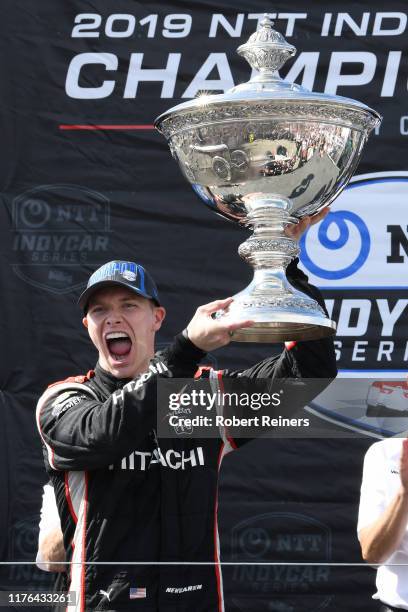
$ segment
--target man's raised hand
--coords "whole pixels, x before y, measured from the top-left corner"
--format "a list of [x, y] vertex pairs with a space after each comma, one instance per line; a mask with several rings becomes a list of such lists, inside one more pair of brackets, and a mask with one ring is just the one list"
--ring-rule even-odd
[[253, 325], [253, 320], [245, 320], [237, 322], [233, 322], [228, 318], [221, 317], [216, 319], [212, 316], [218, 311], [227, 309], [233, 301], [233, 297], [221, 300], [217, 300], [205, 305], [199, 307], [187, 327], [188, 337], [196, 346], [204, 351], [208, 352], [227, 345], [232, 339], [234, 331], [245, 327], [249, 327]]

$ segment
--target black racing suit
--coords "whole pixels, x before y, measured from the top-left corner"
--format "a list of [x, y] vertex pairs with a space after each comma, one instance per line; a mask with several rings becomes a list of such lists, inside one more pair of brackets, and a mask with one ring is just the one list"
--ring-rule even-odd
[[[80, 612], [94, 610], [158, 612], [222, 612], [224, 608], [219, 557], [217, 522], [217, 483], [222, 457], [235, 446], [230, 439], [196, 439], [184, 437], [156, 440], [156, 386], [158, 376], [192, 377], [204, 354], [180, 333], [172, 346], [151, 361], [150, 371], [133, 381], [116, 379], [99, 366], [85, 376], [75, 377], [49, 387], [38, 403], [37, 422], [43, 442], [46, 466], [54, 486], [68, 560], [74, 562], [70, 567], [70, 590], [76, 592], [78, 605], [67, 609]], [[212, 375], [218, 382], [239, 376], [268, 378], [309, 377], [331, 379], [337, 374], [332, 339], [300, 343], [276, 357], [269, 358], [242, 372], [222, 371]], [[307, 278], [293, 263], [288, 269], [291, 284], [323, 302], [319, 292], [307, 284]], [[206, 561], [215, 565], [147, 565], [158, 560], [174, 562]]]

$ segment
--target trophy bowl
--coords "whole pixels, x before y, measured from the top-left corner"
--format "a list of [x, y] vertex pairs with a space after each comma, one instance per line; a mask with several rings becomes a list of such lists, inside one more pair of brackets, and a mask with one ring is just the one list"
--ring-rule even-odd
[[361, 103], [351, 99], [312, 92], [298, 85], [285, 82], [279, 77], [278, 70], [297, 51], [273, 27], [273, 23], [266, 14], [258, 29], [238, 51], [258, 73], [249, 82], [239, 85], [221, 95], [202, 95], [195, 99], [175, 106], [156, 119], [155, 125], [168, 141], [171, 152], [185, 176], [204, 203], [218, 214], [252, 229], [253, 233], [239, 248], [239, 255], [254, 268], [254, 277], [249, 286], [234, 296], [234, 301], [227, 312], [219, 315], [234, 321], [253, 319], [255, 325], [234, 332], [233, 340], [251, 342], [273, 342], [316, 339], [335, 333], [335, 323], [329, 319], [317, 302], [292, 287], [287, 280], [285, 271], [289, 262], [300, 253], [297, 242], [284, 232], [287, 226], [298, 223], [304, 216], [315, 214], [331, 203], [347, 185], [355, 170], [369, 134], [381, 121], [380, 114]]

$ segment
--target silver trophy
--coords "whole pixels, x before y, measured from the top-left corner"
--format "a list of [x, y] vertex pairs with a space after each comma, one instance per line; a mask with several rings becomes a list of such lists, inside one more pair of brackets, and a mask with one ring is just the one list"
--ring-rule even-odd
[[257, 31], [237, 50], [257, 72], [249, 82], [237, 86], [222, 95], [202, 95], [195, 99], [175, 106], [157, 118], [155, 125], [168, 141], [172, 155], [178, 162], [184, 175], [204, 202], [216, 212], [252, 229], [253, 233], [239, 248], [239, 255], [254, 268], [254, 277], [249, 286], [235, 296], [228, 313], [219, 314], [235, 321], [253, 319], [255, 324], [234, 333], [233, 340], [249, 342], [270, 342], [317, 339], [335, 333], [335, 323], [328, 318], [317, 302], [292, 287], [286, 279], [285, 269], [290, 261], [300, 253], [297, 242], [285, 233], [285, 228], [307, 215], [313, 215], [329, 205], [347, 185], [355, 170], [369, 134], [382, 120], [379, 114], [360, 102], [347, 98], [311, 92], [303, 87], [283, 81], [277, 72], [296, 51], [273, 27], [271, 20], [266, 14]]

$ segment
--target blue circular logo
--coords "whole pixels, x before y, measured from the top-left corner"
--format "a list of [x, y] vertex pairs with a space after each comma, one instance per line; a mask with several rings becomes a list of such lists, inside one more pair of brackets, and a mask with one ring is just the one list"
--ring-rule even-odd
[[[324, 279], [335, 280], [341, 279], [350, 276], [363, 266], [368, 257], [370, 250], [370, 236], [367, 226], [359, 216], [349, 211], [336, 211], [330, 213], [320, 224], [318, 232], [318, 240], [323, 247], [330, 250], [338, 250], [344, 247], [348, 242], [350, 233], [348, 222], [354, 225], [360, 234], [361, 244], [359, 252], [354, 262], [346, 267], [339, 270], [327, 270], [321, 267], [312, 261], [307, 252], [306, 243], [306, 234], [303, 235], [300, 242], [302, 252], [301, 256], [302, 262], [311, 273]], [[338, 230], [338, 238], [332, 240], [329, 236], [329, 229], [334, 223]]]

